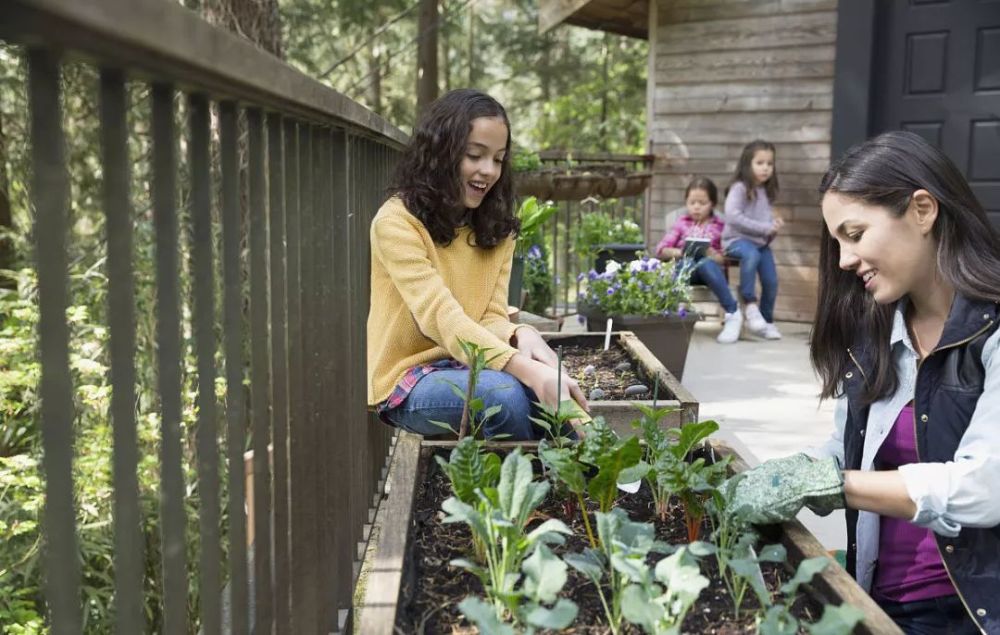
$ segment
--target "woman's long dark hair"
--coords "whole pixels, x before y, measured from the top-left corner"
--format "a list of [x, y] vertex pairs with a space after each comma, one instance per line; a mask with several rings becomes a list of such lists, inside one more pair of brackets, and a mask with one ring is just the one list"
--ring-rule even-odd
[[752, 162], [754, 155], [759, 151], [763, 150], [771, 152], [775, 160], [771, 177], [763, 185], [769, 202], [773, 204], [779, 192], [779, 186], [776, 157], [776, 150], [774, 144], [758, 139], [747, 144], [743, 149], [734, 175], [730, 185], [740, 182], [745, 185], [747, 200], [753, 200], [756, 196], [756, 178], [753, 173]]
[[430, 104], [416, 126], [410, 143], [397, 165], [389, 191], [401, 198], [409, 210], [424, 224], [436, 244], [448, 245], [454, 239], [465, 209], [463, 193], [464, 187], [459, 174], [473, 120], [482, 117], [495, 117], [501, 119], [508, 129], [506, 148], [499, 178], [484, 198], [480, 206], [465, 219], [473, 229], [476, 245], [490, 249], [518, 231], [519, 223], [514, 214], [514, 192], [510, 166], [511, 148], [510, 124], [506, 113], [501, 104], [487, 94], [471, 89], [457, 89], [449, 92]]
[[[944, 279], [968, 299], [1000, 301], [1000, 238], [965, 179], [949, 158], [918, 135], [908, 132], [887, 132], [854, 147], [830, 167], [822, 179], [819, 191], [824, 194], [832, 192], [865, 204], [884, 208], [898, 218], [904, 215], [915, 190], [926, 189], [938, 201], [939, 210], [932, 232], [937, 248], [937, 267]], [[840, 269], [840, 247], [824, 223], [821, 239], [818, 300], [815, 323], [811, 338], [811, 360], [823, 383], [823, 398], [838, 396], [840, 379], [854, 366], [847, 350], [859, 341], [867, 342], [872, 369], [865, 369], [867, 384], [864, 399], [869, 404], [894, 393], [899, 384], [888, 344], [897, 304], [878, 305], [863, 288], [854, 272]]]

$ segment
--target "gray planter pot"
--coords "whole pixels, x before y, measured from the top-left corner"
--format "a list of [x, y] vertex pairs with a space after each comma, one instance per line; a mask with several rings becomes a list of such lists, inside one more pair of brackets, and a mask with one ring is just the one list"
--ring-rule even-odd
[[[613, 320], [612, 329], [618, 331], [632, 331], [661, 363], [679, 380], [683, 380], [686, 358], [695, 322], [700, 319], [696, 313], [692, 312], [683, 317], [677, 315], [645, 317], [633, 316], [611, 316]], [[606, 327], [607, 315], [597, 309], [582, 307], [580, 313], [587, 318], [588, 332], [603, 332]]]

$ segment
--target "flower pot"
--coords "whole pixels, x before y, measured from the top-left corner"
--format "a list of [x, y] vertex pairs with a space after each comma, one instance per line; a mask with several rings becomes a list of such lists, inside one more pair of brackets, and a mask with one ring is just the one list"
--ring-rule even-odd
[[521, 307], [524, 268], [524, 257], [520, 255], [513, 256], [508, 292], [508, 306]]
[[600, 273], [604, 272], [607, 262], [614, 261], [622, 264], [626, 264], [636, 258], [636, 252], [645, 250], [645, 244], [641, 243], [608, 243], [595, 246], [595, 254], [594, 270]]
[[693, 333], [694, 324], [700, 317], [692, 312], [683, 316], [677, 315], [642, 317], [636, 316], [607, 316], [598, 309], [583, 307], [580, 313], [587, 318], [589, 332], [601, 332], [605, 330], [608, 317], [613, 317], [612, 329], [632, 331], [661, 363], [679, 380], [683, 380], [683, 376], [690, 339]]

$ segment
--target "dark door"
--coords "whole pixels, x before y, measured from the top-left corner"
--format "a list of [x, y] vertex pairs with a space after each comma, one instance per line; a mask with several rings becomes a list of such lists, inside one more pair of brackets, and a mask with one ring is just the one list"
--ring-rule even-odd
[[916, 132], [943, 150], [964, 173], [996, 226], [1000, 227], [1000, 0], [879, 0], [877, 4], [872, 91], [872, 134], [899, 128]]

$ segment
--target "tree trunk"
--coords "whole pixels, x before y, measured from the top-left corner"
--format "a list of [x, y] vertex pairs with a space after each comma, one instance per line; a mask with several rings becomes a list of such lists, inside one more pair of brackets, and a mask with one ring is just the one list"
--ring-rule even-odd
[[438, 77], [438, 0], [420, 0], [418, 27], [418, 56], [417, 79], [417, 109], [418, 115], [432, 102], [439, 96]]
[[[450, 37], [451, 25], [446, 19], [442, 26], [440, 37], [441, 41], [441, 48], [440, 53], [443, 66], [443, 71], [444, 91], [447, 92], [451, 90], [452, 86], [450, 56]], [[442, 10], [447, 16], [448, 10], [446, 5]]]
[[467, 55], [468, 65], [468, 79], [467, 86], [471, 88], [475, 85], [475, 62], [474, 47], [475, 37], [474, 33], [475, 19], [475, 5], [470, 5], [468, 9], [469, 16], [468, 29]]
[[[2, 111], [0, 111], [0, 269], [13, 269], [15, 265], [15, 256], [12, 241], [4, 234], [8, 231], [13, 229], [13, 224], [7, 168], [6, 138], [3, 131]], [[14, 280], [5, 276], [0, 276], [0, 287], [13, 288]]]
[[373, 43], [370, 49], [369, 60], [369, 74], [371, 77], [371, 108], [374, 113], [382, 114], [382, 75], [380, 51], [379, 47], [377, 43]]
[[278, 0], [206, 0], [202, 5], [202, 13], [206, 20], [213, 24], [239, 34], [264, 50], [280, 58], [284, 58]]
[[609, 101], [609, 93], [610, 79], [609, 74], [610, 52], [610, 36], [605, 32], [603, 46], [601, 108], [600, 122], [602, 131], [606, 131], [601, 134], [601, 146], [603, 150], [608, 151], [608, 136], [605, 126], [608, 117]]

